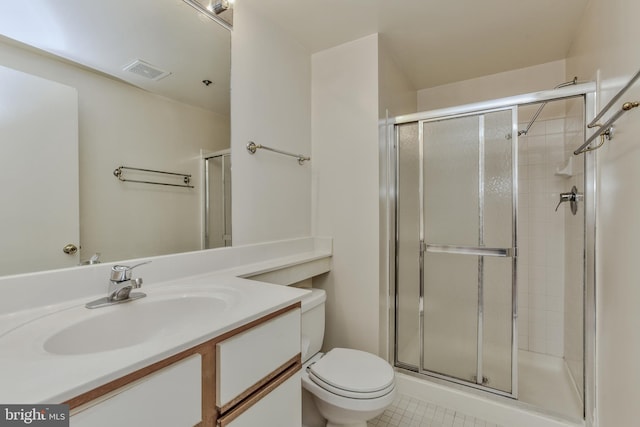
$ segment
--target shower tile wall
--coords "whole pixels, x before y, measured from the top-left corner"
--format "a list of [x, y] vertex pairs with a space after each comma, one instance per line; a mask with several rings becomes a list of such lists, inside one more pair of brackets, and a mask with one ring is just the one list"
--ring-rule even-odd
[[[568, 179], [557, 174], [557, 170], [564, 167], [564, 119], [537, 120], [526, 136], [519, 137], [519, 200], [518, 245], [520, 249], [518, 265], [518, 283], [519, 337], [518, 344], [520, 349], [562, 357], [564, 350], [564, 260], [565, 256], [564, 227], [565, 219], [564, 210], [569, 208], [565, 203], [555, 212], [560, 192], [567, 191]], [[527, 123], [522, 123], [519, 128], [524, 129]]]

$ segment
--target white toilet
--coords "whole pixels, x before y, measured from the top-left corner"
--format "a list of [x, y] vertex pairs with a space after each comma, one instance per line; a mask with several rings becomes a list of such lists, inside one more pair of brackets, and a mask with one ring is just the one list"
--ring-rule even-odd
[[303, 390], [303, 427], [324, 426], [326, 421], [326, 427], [366, 427], [366, 422], [380, 414], [392, 403], [395, 397], [395, 376], [393, 368], [384, 360], [373, 354], [353, 349], [335, 348], [325, 354], [319, 353], [324, 336], [326, 294], [324, 290], [312, 289], [310, 294], [302, 298], [302, 347], [301, 351], [303, 364], [302, 382]]

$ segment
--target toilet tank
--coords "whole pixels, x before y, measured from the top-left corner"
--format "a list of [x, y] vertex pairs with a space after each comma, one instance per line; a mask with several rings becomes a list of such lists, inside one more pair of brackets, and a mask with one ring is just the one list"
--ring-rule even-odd
[[324, 290], [318, 289], [310, 289], [311, 292], [303, 297], [301, 301], [301, 354], [303, 363], [320, 351], [323, 342], [325, 327], [325, 308], [326, 294]]

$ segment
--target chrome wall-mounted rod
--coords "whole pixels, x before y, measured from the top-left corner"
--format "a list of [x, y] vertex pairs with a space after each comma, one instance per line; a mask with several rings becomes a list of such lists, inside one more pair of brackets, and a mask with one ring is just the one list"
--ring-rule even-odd
[[[120, 166], [114, 170], [113, 175], [117, 177], [119, 181], [126, 182], [131, 182], [149, 184], [158, 185], [179, 187], [194, 188], [194, 186], [190, 185], [191, 176], [190, 174], [186, 174], [170, 172], [155, 170], [122, 166]], [[168, 183], [162, 182], [141, 180], [127, 179], [123, 177], [123, 170], [129, 170], [141, 172], [175, 176], [178, 177], [182, 177], [183, 184]]]
[[[586, 152], [595, 150], [601, 147], [604, 143], [605, 136], [609, 141], [612, 137], [612, 131], [614, 122], [618, 120], [623, 114], [632, 109], [638, 107], [640, 103], [636, 102], [626, 102], [619, 111], [617, 111], [604, 125], [598, 125], [600, 129], [590, 136], [579, 148], [574, 151], [574, 155], [578, 155]], [[601, 137], [601, 141], [597, 146], [593, 147], [587, 148], [597, 137]]]
[[[532, 118], [525, 130], [518, 132], [518, 136], [526, 135], [548, 102], [543, 102], [540, 106]], [[558, 89], [564, 87], [572, 85], [575, 85], [579, 82], [576, 75], [573, 80], [566, 82], [560, 84], [554, 87], [554, 89]]]
[[274, 152], [280, 154], [292, 157], [297, 158], [299, 165], [303, 165], [305, 161], [310, 161], [311, 159], [310, 157], [299, 154], [295, 154], [276, 149], [272, 148], [250, 141], [247, 145], [247, 149], [250, 154], [254, 154], [259, 149], [263, 149]]
[[[640, 70], [638, 70], [625, 86], [617, 93], [612, 98], [606, 105], [586, 127], [589, 128], [599, 127], [599, 129], [588, 138], [579, 148], [574, 151], [574, 155], [577, 155], [600, 148], [605, 143], [605, 137], [610, 141], [613, 137], [613, 124], [625, 113], [630, 110], [639, 106], [640, 102], [625, 102], [619, 110], [609, 118], [606, 123], [602, 124], [598, 123], [600, 119], [604, 116], [621, 97], [640, 77]], [[597, 137], [601, 137], [601, 142], [596, 146], [587, 148]]]
[[[597, 123], [607, 112], [619, 99], [640, 77], [640, 70], [633, 76], [630, 80], [609, 102], [591, 122], [587, 126], [588, 128], [592, 128], [600, 125]], [[601, 126], [601, 127], [605, 127], [606, 124]]]

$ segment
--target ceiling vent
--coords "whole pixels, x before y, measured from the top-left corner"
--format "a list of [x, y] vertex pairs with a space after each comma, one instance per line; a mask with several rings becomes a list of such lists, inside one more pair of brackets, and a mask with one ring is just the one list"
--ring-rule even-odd
[[151, 80], [157, 81], [171, 74], [170, 72], [161, 69], [157, 67], [138, 59], [123, 68], [124, 71], [128, 71]]

